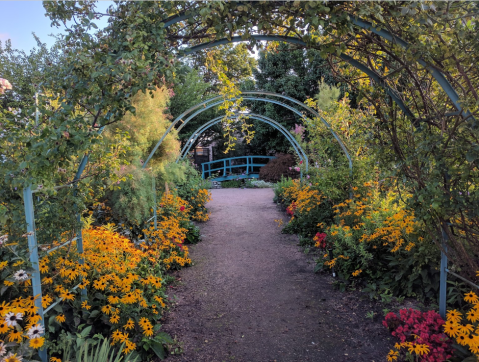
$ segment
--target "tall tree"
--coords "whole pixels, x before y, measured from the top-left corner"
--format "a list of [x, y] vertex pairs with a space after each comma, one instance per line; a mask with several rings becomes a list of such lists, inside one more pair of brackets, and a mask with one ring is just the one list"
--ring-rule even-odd
[[[189, 66], [185, 65], [179, 69], [175, 82], [169, 110], [174, 119], [190, 108], [214, 95], [209, 95], [208, 91], [211, 87], [211, 84], [206, 82], [199, 70], [193, 69]], [[189, 122], [181, 131], [178, 135], [179, 139], [183, 145], [198, 127], [208, 121], [216, 117], [216, 109], [212, 108], [201, 113]], [[214, 135], [219, 132], [219, 127], [214, 127], [203, 134], [197, 141], [203, 144], [207, 144]]]
[[229, 79], [233, 79], [237, 82], [242, 82], [253, 77], [253, 71], [257, 65], [257, 61], [250, 53], [246, 44], [241, 43], [236, 45], [230, 44], [222, 45], [210, 50], [197, 52], [190, 56], [189, 62], [193, 69], [198, 69], [205, 82], [209, 84], [208, 93], [217, 93], [218, 91], [220, 82], [217, 75], [212, 70], [207, 67], [206, 62], [207, 54], [210, 53], [215, 60], [221, 60], [226, 67], [227, 68], [226, 75]]
[[[322, 79], [325, 84], [336, 84], [337, 82], [333, 76], [327, 61], [321, 58], [318, 50], [310, 50], [294, 49], [288, 44], [282, 43], [260, 52], [257, 68], [253, 70], [255, 81], [255, 89], [277, 93], [289, 96], [302, 102], [318, 93], [318, 84]], [[249, 147], [251, 153], [264, 154], [271, 152], [287, 152], [290, 146], [279, 131], [263, 123], [255, 121], [255, 136]], [[280, 123], [288, 130], [294, 128], [295, 124], [301, 123], [300, 117], [281, 106], [269, 103], [255, 101], [250, 103], [249, 107], [252, 112], [267, 116]]]
[[[132, 100], [132, 104], [136, 109], [136, 113], [127, 113], [122, 120], [106, 130], [105, 136], [112, 138], [119, 132], [128, 132], [129, 138], [125, 145], [130, 148], [125, 156], [129, 162], [138, 165], [146, 159], [156, 144], [169, 126], [171, 121], [171, 116], [168, 112], [168, 105], [173, 91], [164, 86], [157, 89], [150, 94], [140, 92], [135, 95]], [[176, 138], [176, 133], [174, 131], [168, 135], [154, 155], [149, 164], [151, 166], [156, 166], [162, 162], [174, 160], [178, 154], [179, 148], [179, 143]]]
[[9, 39], [4, 43], [0, 42], [0, 77], [7, 79], [12, 85], [13, 89], [5, 94], [1, 99], [1, 106], [4, 108], [24, 109], [30, 107], [34, 102], [35, 93], [43, 91], [42, 83], [55, 71], [56, 67], [60, 66], [61, 60], [60, 48], [62, 43], [59, 40], [50, 50], [37, 36], [33, 35], [38, 45], [28, 53], [18, 49], [13, 48]]

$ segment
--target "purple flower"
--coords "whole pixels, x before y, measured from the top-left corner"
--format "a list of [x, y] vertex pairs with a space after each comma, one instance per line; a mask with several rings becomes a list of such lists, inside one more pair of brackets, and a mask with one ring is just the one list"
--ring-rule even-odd
[[305, 177], [308, 179], [311, 177], [308, 175]]

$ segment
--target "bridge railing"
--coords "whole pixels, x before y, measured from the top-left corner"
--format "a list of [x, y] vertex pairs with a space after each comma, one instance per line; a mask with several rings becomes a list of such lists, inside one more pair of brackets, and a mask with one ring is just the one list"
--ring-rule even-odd
[[204, 178], [211, 177], [213, 173], [218, 171], [223, 172], [222, 177], [218, 177], [223, 179], [229, 176], [227, 175], [233, 173], [233, 169], [242, 168], [246, 168], [245, 175], [251, 175], [254, 171], [254, 167], [262, 167], [266, 165], [266, 163], [260, 163], [255, 160], [267, 159], [268, 161], [275, 158], [275, 156], [267, 156], [255, 155], [253, 156], [242, 156], [223, 159], [202, 163], [202, 177]]

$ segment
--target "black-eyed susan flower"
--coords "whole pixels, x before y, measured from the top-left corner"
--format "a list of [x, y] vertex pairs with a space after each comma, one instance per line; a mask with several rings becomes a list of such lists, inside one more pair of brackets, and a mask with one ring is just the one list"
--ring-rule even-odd
[[461, 313], [456, 310], [450, 310], [448, 311], [447, 312], [447, 318], [448, 322], [450, 320], [454, 322], [459, 323], [461, 319], [462, 315]]
[[0, 334], [3, 334], [7, 333], [10, 328], [5, 321], [1, 321], [3, 322], [0, 322]]
[[36, 349], [41, 348], [44, 344], [45, 340], [44, 337], [42, 337], [38, 338], [30, 339], [29, 344], [29, 346]]
[[409, 352], [415, 353], [417, 355], [421, 356], [425, 354], [428, 354], [430, 350], [428, 345], [424, 344], [420, 344], [418, 343], [413, 345], [409, 348]]
[[461, 333], [460, 332], [456, 338], [457, 343], [458, 343], [463, 346], [467, 345], [467, 336], [465, 334]]
[[444, 330], [447, 335], [451, 337], [456, 337], [459, 333], [459, 329], [457, 324], [451, 321], [448, 321], [444, 326]]
[[14, 329], [10, 331], [7, 337], [7, 341], [11, 342], [15, 342], [15, 341], [19, 343], [22, 342], [23, 338], [22, 333], [19, 331], [15, 329]]
[[64, 314], [60, 314], [56, 316], [55, 319], [58, 323], [62, 323], [65, 322], [66, 318]]
[[472, 291], [470, 292], [465, 294], [464, 300], [469, 303], [476, 304], [479, 302], [479, 299], [477, 295]]
[[135, 325], [134, 321], [130, 318], [128, 321], [123, 327], [127, 330], [133, 329]]
[[464, 334], [466, 335], [473, 332], [475, 327], [470, 324], [462, 325], [459, 324], [458, 326], [459, 332]]

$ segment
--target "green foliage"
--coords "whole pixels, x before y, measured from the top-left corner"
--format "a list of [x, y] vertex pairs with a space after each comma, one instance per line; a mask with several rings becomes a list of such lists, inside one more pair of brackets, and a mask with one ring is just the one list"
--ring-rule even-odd
[[133, 357], [133, 352], [126, 356], [122, 355], [123, 345], [119, 348], [113, 348], [110, 344], [110, 340], [99, 334], [89, 337], [92, 327], [92, 325], [82, 329], [79, 325], [80, 332], [73, 334], [69, 332], [62, 331], [57, 344], [49, 343], [49, 354], [60, 354], [63, 361], [80, 362], [137, 362], [139, 357]]
[[224, 188], [238, 188], [242, 186], [243, 184], [242, 180], [227, 180], [221, 182], [221, 187]]
[[[319, 52], [315, 50], [294, 49], [291, 45], [281, 43], [259, 52], [258, 67], [253, 71], [256, 83], [255, 90], [269, 91], [289, 96], [302, 102], [318, 93], [318, 81], [324, 79], [325, 84], [335, 84], [336, 82], [326, 61], [319, 56]], [[280, 132], [264, 123], [258, 121], [254, 121], [255, 136], [250, 145], [250, 153], [255, 154], [266, 154], [271, 151], [287, 153], [290, 147]], [[267, 116], [282, 124], [288, 130], [294, 128], [295, 124], [302, 124], [301, 118], [282, 106], [261, 102], [250, 102], [250, 108], [252, 112]]]
[[285, 199], [285, 191], [286, 189], [294, 186], [294, 184], [293, 179], [289, 178], [286, 178], [282, 176], [279, 181], [275, 184], [274, 189], [274, 202], [282, 204], [284, 204], [288, 203], [287, 205], [289, 205], [288, 201], [290, 201]]
[[139, 226], [151, 216], [150, 210], [154, 205], [153, 178], [151, 171], [133, 165], [125, 168], [122, 172], [131, 176], [125, 179], [120, 184], [120, 188], [111, 192], [107, 196], [107, 203], [111, 208], [111, 215], [115, 223], [120, 224]]
[[[153, 148], [163, 135], [169, 126], [172, 118], [166, 113], [168, 108], [171, 91], [164, 86], [148, 93], [139, 92], [133, 97], [131, 101], [136, 110], [134, 114], [130, 112], [125, 115], [122, 120], [110, 128], [105, 132], [105, 137], [110, 138], [119, 132], [127, 133], [130, 136], [124, 146], [128, 148], [125, 158], [131, 163], [139, 165], [146, 160]], [[175, 160], [179, 153], [179, 144], [176, 138], [176, 132], [174, 131], [169, 133], [155, 153], [153, 157], [148, 163], [148, 167], [158, 168], [161, 163]]]
[[[190, 68], [189, 66], [183, 66], [178, 71], [178, 75], [175, 81], [175, 85], [173, 89], [174, 94], [171, 98], [170, 107], [169, 109], [172, 116], [176, 118], [188, 109], [211, 97], [208, 93], [209, 84], [205, 80], [198, 70]], [[219, 115], [217, 110], [213, 107], [199, 114], [187, 123], [186, 125], [178, 135], [180, 141], [184, 144], [198, 127], [203, 124]], [[208, 144], [210, 139], [221, 132], [221, 126], [217, 125], [212, 127], [201, 135], [198, 139], [198, 143]]]
[[201, 241], [201, 233], [200, 228], [193, 223], [193, 222], [190, 221], [185, 223], [180, 223], [180, 227], [187, 229], [187, 235], [186, 233], [185, 243], [190, 244], [195, 244]]
[[182, 185], [188, 182], [189, 179], [194, 178], [198, 176], [198, 172], [192, 167], [190, 162], [186, 160], [183, 160], [177, 163], [173, 162], [164, 165], [159, 171], [157, 178], [157, 183], [161, 188], [166, 183], [174, 187], [174, 185]]
[[61, 43], [57, 43], [50, 50], [34, 33], [33, 35], [37, 43], [37, 47], [31, 50], [29, 54], [21, 50], [12, 48], [11, 41], [7, 40], [3, 45], [0, 40], [0, 77], [9, 80], [12, 85], [13, 89], [0, 98], [0, 106], [5, 109], [11, 108], [16, 109], [31, 109], [34, 104], [35, 96], [36, 91], [40, 93], [46, 90], [42, 87], [42, 83], [50, 77], [57, 67], [61, 66], [62, 57], [61, 54]]
[[325, 111], [329, 110], [332, 105], [339, 99], [341, 92], [339, 88], [333, 85], [328, 84], [322, 79], [318, 84], [318, 94], [316, 95], [316, 99], [318, 108]]
[[[214, 60], [223, 62], [227, 69], [225, 74], [230, 79], [234, 79], [237, 83], [251, 78], [257, 65], [257, 60], [249, 53], [247, 44], [241, 43], [236, 45], [232, 44], [220, 45], [209, 51], [213, 55]], [[208, 93], [218, 93], [221, 83], [216, 73], [206, 66], [207, 51], [201, 51], [191, 55], [191, 64], [194, 69], [198, 69], [203, 77], [204, 81], [208, 86]]]

